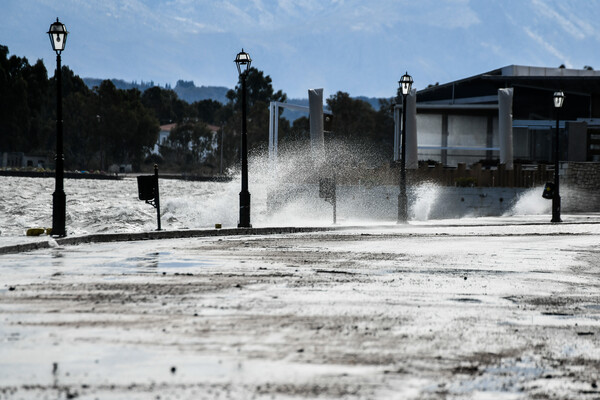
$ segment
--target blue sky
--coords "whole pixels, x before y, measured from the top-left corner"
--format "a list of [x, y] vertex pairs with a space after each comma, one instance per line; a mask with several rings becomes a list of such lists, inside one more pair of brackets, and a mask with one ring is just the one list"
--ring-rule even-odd
[[7, 45], [11, 54], [27, 57], [32, 62], [41, 57], [52, 75], [56, 60], [45, 31], [58, 16], [70, 32], [62, 61], [82, 77], [111, 78], [174, 84], [178, 79], [193, 80], [197, 86], [206, 85], [233, 87], [237, 81], [237, 72], [233, 60], [242, 47], [252, 55], [253, 65], [272, 77], [274, 87], [287, 93], [289, 97], [307, 97], [307, 89], [323, 87], [326, 97], [342, 89], [353, 96], [392, 97], [395, 93], [398, 81], [406, 70], [413, 76], [417, 89], [436, 82], [443, 83], [511, 64], [557, 67], [560, 63], [576, 69], [588, 64], [600, 70], [600, 0], [227, 0], [219, 1], [195, 0], [2, 0], [0, 19], [0, 44]]

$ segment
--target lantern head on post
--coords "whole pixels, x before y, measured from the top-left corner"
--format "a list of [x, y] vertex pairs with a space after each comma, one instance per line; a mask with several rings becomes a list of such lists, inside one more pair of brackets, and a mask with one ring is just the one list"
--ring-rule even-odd
[[565, 97], [564, 93], [561, 91], [557, 91], [559, 92], [555, 92], [553, 96], [554, 104], [555, 108], [561, 108], [563, 105]]
[[53, 50], [59, 53], [65, 49], [66, 41], [68, 33], [64, 24], [60, 23], [58, 17], [56, 22], [51, 25], [48, 33]]
[[410, 92], [413, 82], [413, 78], [406, 72], [402, 77], [399, 83], [401, 90], [402, 94], [407, 96]]
[[237, 54], [236, 58], [234, 61], [236, 64], [238, 71], [239, 75], [246, 73], [249, 69], [252, 61], [249, 54], [247, 53], [242, 49], [242, 51], [241, 52]]

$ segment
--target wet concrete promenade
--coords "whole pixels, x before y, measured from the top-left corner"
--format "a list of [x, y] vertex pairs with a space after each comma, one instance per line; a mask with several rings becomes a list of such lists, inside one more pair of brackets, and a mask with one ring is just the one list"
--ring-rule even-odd
[[293, 398], [402, 399], [524, 398], [589, 399], [599, 398], [600, 349], [600, 215], [563, 215], [564, 224], [549, 224], [543, 216], [463, 219], [399, 225], [288, 230], [222, 231], [217, 235], [188, 231], [113, 236], [111, 240], [80, 236], [54, 241], [41, 238], [31, 242], [10, 243], [11, 249], [0, 253], [0, 399], [78, 398], [93, 399], [249, 399]]

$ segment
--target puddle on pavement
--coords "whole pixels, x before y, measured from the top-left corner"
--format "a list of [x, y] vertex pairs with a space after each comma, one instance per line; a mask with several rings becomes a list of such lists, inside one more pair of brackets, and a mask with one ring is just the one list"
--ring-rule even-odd
[[130, 268], [127, 269], [137, 272], [156, 272], [163, 269], [194, 268], [199, 268], [212, 267], [217, 265], [216, 261], [205, 259], [184, 259], [174, 258], [170, 252], [153, 252], [142, 256], [130, 257], [125, 260], [126, 265]]
[[550, 316], [566, 318], [573, 318], [574, 316], [575, 315], [571, 313], [555, 312], [542, 312], [541, 314], [546, 316]]
[[0, 374], [3, 378], [3, 385], [72, 385], [93, 387], [99, 385], [165, 384], [176, 385], [197, 384], [200, 376], [204, 383], [214, 383], [234, 381], [239, 383], [290, 382], [307, 380], [319, 375], [340, 374], [362, 374], [375, 371], [376, 367], [337, 365], [315, 365], [282, 361], [241, 359], [236, 357], [207, 355], [193, 352], [182, 353], [171, 349], [108, 344], [95, 342], [93, 345], [77, 344], [67, 350], [58, 346], [50, 347], [47, 352], [40, 352], [24, 347], [13, 347], [5, 349], [7, 358], [15, 361], [8, 364], [0, 363]]
[[467, 303], [482, 303], [482, 301], [478, 299], [474, 298], [453, 298], [449, 300], [453, 301]]
[[553, 373], [553, 371], [540, 366], [537, 360], [526, 357], [521, 360], [517, 359], [502, 359], [498, 365], [480, 365], [474, 369], [474, 373], [472, 377], [452, 383], [448, 388], [449, 392], [455, 394], [461, 394], [477, 392], [494, 392], [493, 398], [502, 398], [509, 393], [516, 393], [521, 391], [521, 385], [523, 381], [531, 381]]

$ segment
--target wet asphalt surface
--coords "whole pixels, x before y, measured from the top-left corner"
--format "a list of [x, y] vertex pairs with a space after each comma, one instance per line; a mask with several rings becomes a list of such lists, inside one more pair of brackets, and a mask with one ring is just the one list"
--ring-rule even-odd
[[558, 228], [512, 227], [506, 224], [498, 227], [421, 227], [410, 230], [376, 229], [263, 236], [237, 236], [76, 245], [0, 256], [0, 399], [78, 398], [93, 399], [150, 398], [163, 399], [290, 398], [401, 399], [524, 398], [586, 399], [600, 398], [600, 233], [596, 225], [575, 225]]

